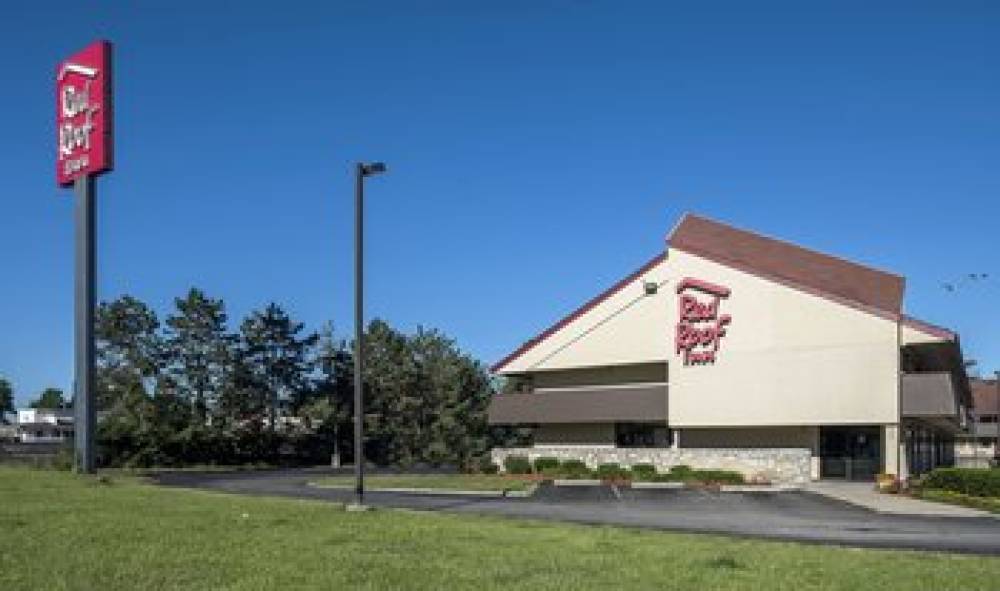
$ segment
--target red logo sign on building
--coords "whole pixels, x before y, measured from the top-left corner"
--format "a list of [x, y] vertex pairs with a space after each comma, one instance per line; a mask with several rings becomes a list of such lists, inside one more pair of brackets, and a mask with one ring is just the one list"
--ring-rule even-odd
[[720, 302], [731, 294], [728, 288], [697, 279], [685, 278], [677, 286], [679, 313], [675, 337], [676, 354], [683, 356], [683, 365], [696, 365], [714, 363], [720, 348], [721, 340], [726, 334], [726, 328], [731, 322], [731, 315], [719, 313]]
[[106, 41], [97, 41], [59, 64], [56, 75], [57, 140], [58, 144], [57, 167], [57, 182], [63, 186], [71, 184], [79, 177], [98, 174], [112, 169], [112, 107], [111, 78], [111, 43]]

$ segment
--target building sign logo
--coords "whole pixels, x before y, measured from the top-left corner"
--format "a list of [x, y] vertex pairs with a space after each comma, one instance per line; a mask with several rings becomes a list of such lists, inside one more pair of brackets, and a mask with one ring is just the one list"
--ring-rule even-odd
[[111, 44], [106, 41], [97, 41], [58, 65], [56, 78], [57, 121], [57, 182], [63, 186], [71, 184], [79, 177], [99, 174], [112, 168], [112, 141], [111, 126], [112, 120], [111, 67]]
[[683, 356], [683, 365], [700, 365], [714, 363], [720, 347], [721, 340], [726, 334], [726, 328], [731, 322], [731, 315], [719, 313], [720, 302], [731, 294], [729, 288], [692, 278], [685, 278], [678, 285], [678, 321], [676, 326], [675, 343], [676, 353]]

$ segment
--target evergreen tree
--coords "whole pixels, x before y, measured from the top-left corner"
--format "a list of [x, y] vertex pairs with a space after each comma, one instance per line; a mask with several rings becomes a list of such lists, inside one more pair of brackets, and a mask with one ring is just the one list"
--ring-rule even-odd
[[332, 326], [328, 325], [320, 332], [316, 354], [316, 365], [318, 373], [314, 381], [310, 398], [297, 413], [306, 420], [309, 428], [315, 429], [322, 454], [341, 454], [353, 446], [352, 430], [353, 402], [353, 356], [346, 341], [335, 338]]
[[223, 301], [209, 298], [200, 290], [192, 288], [185, 298], [175, 299], [176, 313], [167, 318], [166, 350], [167, 354], [167, 370], [172, 379], [178, 395], [189, 402], [192, 412], [191, 419], [193, 424], [204, 426], [208, 417], [209, 408], [214, 407], [229, 377], [233, 359], [233, 339], [226, 331], [226, 315]]
[[160, 445], [163, 437], [152, 396], [163, 359], [163, 344], [156, 315], [146, 304], [126, 294], [111, 302], [103, 302], [98, 308], [95, 319], [97, 386], [98, 407], [106, 413], [99, 424], [99, 439], [106, 455], [127, 463], [149, 464], [161, 461]]
[[14, 394], [12, 384], [6, 379], [0, 376], [0, 424], [6, 424], [6, 413], [15, 411], [14, 400]]
[[126, 401], [123, 408], [130, 408], [135, 401], [127, 392], [148, 398], [147, 388], [151, 388], [163, 360], [163, 342], [159, 332], [159, 321], [155, 313], [144, 303], [126, 294], [113, 302], [102, 302], [96, 313], [95, 324], [98, 394], [99, 409], [111, 410], [124, 398], [131, 399]]
[[36, 409], [63, 409], [71, 407], [65, 400], [62, 390], [54, 387], [48, 387], [40, 394], [38, 399], [30, 403], [29, 406]]
[[310, 389], [308, 381], [312, 367], [311, 351], [317, 340], [316, 334], [301, 335], [305, 327], [302, 323], [293, 321], [285, 311], [275, 303], [271, 303], [263, 310], [254, 312], [243, 321], [240, 330], [242, 359], [248, 369], [260, 398], [256, 402], [257, 406], [266, 408], [270, 429], [274, 431], [281, 406], [285, 404], [297, 409]]

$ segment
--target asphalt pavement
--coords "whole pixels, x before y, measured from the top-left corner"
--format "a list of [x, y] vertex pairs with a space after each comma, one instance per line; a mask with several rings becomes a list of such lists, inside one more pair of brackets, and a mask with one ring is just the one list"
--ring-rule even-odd
[[[880, 513], [807, 491], [753, 492], [723, 492], [685, 489], [665, 490], [612, 489], [608, 487], [556, 487], [543, 484], [531, 497], [509, 498], [367, 491], [364, 502], [371, 506], [490, 515], [577, 523], [719, 534], [859, 547], [907, 549], [1000, 555], [1000, 520], [993, 517], [950, 517]], [[353, 501], [353, 490], [311, 487], [307, 483], [332, 473], [328, 470], [296, 470], [222, 473], [172, 472], [152, 476], [161, 485], [253, 495], [290, 497], [340, 502]]]

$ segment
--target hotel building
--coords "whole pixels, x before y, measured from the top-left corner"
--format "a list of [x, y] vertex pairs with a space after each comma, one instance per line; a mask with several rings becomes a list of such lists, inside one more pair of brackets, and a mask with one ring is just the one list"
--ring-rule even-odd
[[628, 276], [512, 352], [492, 368], [507, 379], [504, 391], [493, 398], [489, 411], [490, 424], [534, 426], [533, 447], [493, 449], [493, 460], [501, 465], [508, 455], [581, 459], [590, 465], [652, 463], [664, 470], [673, 465], [737, 470], [752, 478], [798, 483], [819, 478], [871, 479], [879, 472], [906, 477], [954, 462], [954, 438], [966, 428], [972, 395], [957, 334], [903, 314], [904, 277], [689, 214], [668, 235], [665, 249]]

